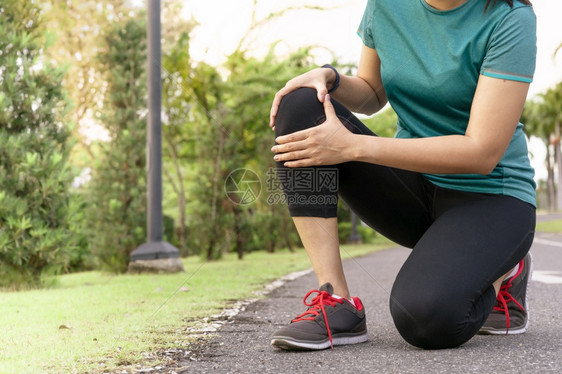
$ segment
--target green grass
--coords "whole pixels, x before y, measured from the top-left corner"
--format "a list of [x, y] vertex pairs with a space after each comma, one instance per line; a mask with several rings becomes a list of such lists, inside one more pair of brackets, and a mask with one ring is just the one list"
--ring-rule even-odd
[[554, 221], [550, 221], [537, 223], [536, 227], [536, 231], [555, 233], [562, 233], [562, 220], [552, 220]]
[[[114, 276], [98, 272], [88, 272], [59, 276], [52, 288], [15, 292], [0, 292], [0, 348], [0, 373], [75, 372], [98, 372], [140, 364], [156, 365], [155, 361], [150, 362], [147, 353], [162, 350], [169, 347], [185, 347], [199, 337], [185, 330], [207, 316], [219, 313], [234, 300], [256, 297], [254, 292], [262, 290], [263, 285], [288, 273], [309, 268], [308, 258], [302, 249], [294, 253], [283, 251], [273, 254], [261, 252], [249, 254], [242, 262], [230, 255], [219, 261], [207, 263], [198, 258], [184, 259], [185, 273], [154, 275], [124, 275]], [[356, 257], [390, 245], [386, 240], [377, 244], [358, 246], [344, 246], [342, 258]]]

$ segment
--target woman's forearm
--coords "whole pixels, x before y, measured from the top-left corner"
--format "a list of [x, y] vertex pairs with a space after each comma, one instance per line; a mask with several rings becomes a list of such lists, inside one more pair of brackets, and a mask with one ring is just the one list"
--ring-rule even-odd
[[441, 174], [488, 174], [492, 171], [499, 161], [503, 152], [489, 152], [475, 139], [462, 135], [454, 135], [435, 137], [410, 139], [388, 138], [359, 135], [355, 135], [354, 144], [350, 150], [351, 154], [349, 158], [353, 160], [383, 165], [417, 172]]

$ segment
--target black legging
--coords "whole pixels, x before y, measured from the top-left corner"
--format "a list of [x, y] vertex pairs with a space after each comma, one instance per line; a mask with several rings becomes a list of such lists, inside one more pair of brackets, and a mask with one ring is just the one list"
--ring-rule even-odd
[[[429, 182], [421, 174], [373, 164], [358, 162], [347, 162], [329, 168], [337, 168], [339, 176], [339, 195], [363, 222], [390, 239], [413, 250], [399, 272], [391, 292], [390, 309], [396, 327], [405, 340], [415, 346], [428, 349], [450, 348], [463, 344], [476, 334], [485, 321], [497, 301], [492, 283], [516, 265], [527, 253], [532, 243], [535, 225], [535, 207], [511, 196], [463, 192], [439, 187]], [[318, 100], [314, 89], [302, 88], [288, 95], [282, 100], [276, 120], [275, 135], [280, 136], [318, 125], [325, 120], [323, 105]], [[310, 191], [297, 191], [302, 197], [323, 194], [323, 202], [331, 200], [332, 204], [289, 203], [291, 216], [337, 217], [335, 201], [338, 192], [324, 189], [320, 192]], [[333, 100], [337, 115], [351, 132], [368, 136], [376, 136], [345, 107]], [[287, 168], [277, 163], [278, 173], [287, 173]], [[294, 191], [286, 189], [289, 201]]]

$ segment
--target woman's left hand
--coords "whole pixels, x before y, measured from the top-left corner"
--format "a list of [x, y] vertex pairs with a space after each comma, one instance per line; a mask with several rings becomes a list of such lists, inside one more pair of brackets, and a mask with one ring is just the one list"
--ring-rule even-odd
[[302, 167], [322, 165], [334, 165], [352, 160], [351, 152], [353, 148], [353, 138], [355, 135], [348, 130], [338, 118], [332, 105], [330, 95], [326, 95], [324, 102], [324, 107], [326, 118], [325, 122], [317, 126], [290, 134], [278, 137], [275, 139], [278, 144], [272, 147], [272, 152], [277, 153], [274, 157], [275, 161], [283, 162], [286, 167]]

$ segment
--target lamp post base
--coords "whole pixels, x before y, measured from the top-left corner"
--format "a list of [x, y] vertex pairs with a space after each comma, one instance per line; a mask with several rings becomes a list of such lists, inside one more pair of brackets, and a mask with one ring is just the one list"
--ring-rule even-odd
[[155, 273], [164, 272], [168, 273], [183, 272], [184, 270], [183, 264], [179, 257], [179, 251], [169, 243], [165, 242], [150, 242], [142, 245], [131, 253], [131, 262], [129, 263], [128, 270], [129, 273], [139, 273], [146, 272]]

